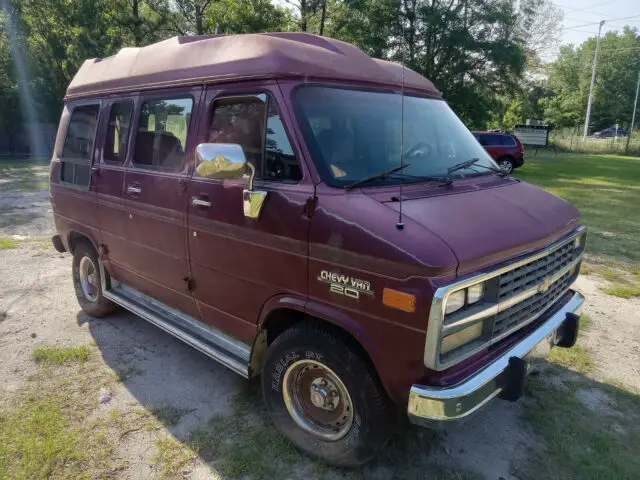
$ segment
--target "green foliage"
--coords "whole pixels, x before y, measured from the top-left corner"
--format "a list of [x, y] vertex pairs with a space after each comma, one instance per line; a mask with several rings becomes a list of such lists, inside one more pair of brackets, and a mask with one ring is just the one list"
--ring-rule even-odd
[[[34, 94], [39, 120], [56, 123], [67, 86], [84, 60], [112, 55], [122, 47], [148, 44], [173, 35], [303, 30], [329, 35], [355, 44], [372, 56], [399, 61], [403, 56], [408, 66], [434, 81], [458, 113], [472, 125], [482, 126], [498, 105], [497, 96], [514, 91], [526, 63], [524, 34], [536, 24], [532, 8], [516, 11], [509, 0], [458, 0], [448, 3], [419, 0], [403, 3], [399, 0], [291, 0], [288, 10], [269, 0], [8, 0], [8, 6], [0, 22], [0, 109], [11, 112], [12, 124], [5, 120], [5, 130], [17, 126], [20, 113], [17, 81], [13, 72], [14, 57], [20, 57], [24, 62], [30, 87]], [[15, 31], [15, 49], [9, 49], [7, 27], [10, 19]], [[528, 0], [533, 5], [547, 0]]]
[[587, 253], [598, 256], [602, 260], [612, 259], [634, 266], [640, 265], [640, 250], [639, 245], [640, 217], [637, 212], [637, 207], [640, 203], [640, 158], [606, 155], [562, 154], [556, 155], [540, 152], [536, 157], [526, 151], [527, 159], [525, 166], [514, 174], [524, 180], [542, 187], [567, 200], [580, 209], [583, 221], [589, 228], [587, 240]]
[[211, 31], [218, 33], [253, 33], [287, 31], [293, 28], [291, 18], [286, 11], [276, 6], [268, 0], [219, 0], [211, 5], [207, 13], [207, 19], [211, 27]]
[[36, 348], [32, 353], [34, 360], [45, 365], [60, 365], [69, 362], [74, 362], [85, 363], [87, 360], [90, 352], [86, 346], [78, 347], [59, 347], [48, 345], [44, 345]]
[[[637, 29], [626, 28], [621, 32], [608, 32], [601, 38], [597, 69], [597, 80], [594, 91], [591, 121], [591, 132], [617, 124], [627, 125], [631, 117], [638, 69], [640, 68], [640, 40]], [[571, 45], [562, 47], [557, 60], [550, 65], [547, 86], [553, 92], [553, 96], [542, 100], [546, 119], [550, 124], [560, 127], [571, 127], [580, 125], [584, 122], [592, 71], [596, 39], [590, 38], [577, 47]]]
[[15, 249], [20, 247], [20, 242], [12, 238], [0, 237], [0, 250], [2, 250]]
[[[637, 454], [640, 438], [640, 432], [637, 417], [638, 396], [619, 387], [615, 388], [586, 379], [560, 386], [531, 377], [530, 395], [534, 398], [524, 413], [535, 432], [546, 440], [548, 448], [543, 451], [532, 451], [528, 458], [533, 475], [525, 478], [535, 478], [612, 480], [637, 478], [640, 467], [640, 458]], [[591, 393], [601, 398], [605, 406], [594, 411], [598, 407], [590, 406], [581, 397]]]

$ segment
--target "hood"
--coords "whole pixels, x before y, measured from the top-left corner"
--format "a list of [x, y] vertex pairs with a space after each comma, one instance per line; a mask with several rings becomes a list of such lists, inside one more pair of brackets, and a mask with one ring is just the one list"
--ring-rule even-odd
[[[579, 212], [572, 204], [537, 187], [520, 181], [511, 182], [490, 188], [471, 188], [467, 185], [446, 190], [440, 189], [437, 195], [424, 194], [420, 196], [414, 193], [410, 198], [403, 196], [403, 215], [426, 228], [449, 245], [458, 259], [458, 274], [463, 275], [540, 249], [560, 238], [579, 225]], [[399, 202], [386, 200], [382, 202], [394, 210], [399, 211]]]

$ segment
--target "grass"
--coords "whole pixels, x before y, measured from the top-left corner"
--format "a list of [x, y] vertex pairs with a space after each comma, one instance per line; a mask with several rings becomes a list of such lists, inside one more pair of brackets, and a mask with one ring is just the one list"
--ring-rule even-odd
[[122, 466], [114, 456], [115, 445], [114, 432], [118, 427], [113, 419], [90, 419], [97, 406], [96, 384], [107, 372], [102, 372], [99, 364], [89, 361], [84, 364], [68, 363], [61, 367], [45, 367], [36, 374], [29, 386], [3, 399], [0, 410], [0, 479], [25, 480], [29, 479], [112, 478]]
[[133, 365], [121, 365], [113, 369], [114, 375], [117, 381], [121, 383], [125, 382], [127, 380], [133, 376], [134, 376], [139, 374], [143, 372], [137, 367]]
[[82, 471], [82, 463], [85, 455], [81, 446], [79, 436], [70, 425], [68, 416], [63, 412], [61, 399], [57, 397], [46, 397], [38, 399], [32, 397], [28, 399], [25, 405], [18, 410], [0, 417], [0, 478], [48, 478], [65, 469], [70, 475], [80, 475]]
[[582, 373], [588, 373], [592, 371], [594, 366], [594, 362], [592, 356], [591, 351], [579, 344], [583, 334], [589, 328], [593, 321], [591, 317], [585, 314], [581, 316], [578, 343], [571, 348], [553, 348], [550, 353], [549, 360], [556, 364], [563, 366], [571, 370]]
[[640, 158], [608, 155], [561, 153], [557, 155], [547, 152], [541, 152], [535, 157], [528, 153], [524, 167], [516, 171], [515, 176], [541, 187], [571, 202], [580, 209], [584, 223], [590, 228], [587, 243], [587, 252], [605, 260], [609, 259], [626, 265], [632, 269], [640, 265], [640, 238], [637, 234], [640, 229], [640, 216], [637, 209], [640, 204]]
[[553, 348], [548, 358], [553, 362], [575, 371], [583, 373], [588, 373], [592, 371], [594, 364], [593, 359], [589, 350], [579, 345], [576, 345], [571, 348]]
[[0, 158], [0, 192], [12, 190], [31, 191], [36, 191], [48, 188], [48, 171], [49, 159], [35, 159], [27, 158], [23, 159], [15, 158]]
[[14, 239], [4, 237], [0, 237], [0, 250], [2, 250], [15, 249], [20, 247], [20, 242]]
[[179, 423], [180, 419], [187, 413], [189, 412], [188, 410], [179, 408], [175, 406], [166, 405], [162, 406], [155, 406], [150, 408], [149, 411], [162, 425], [167, 426], [173, 426]]
[[196, 453], [174, 438], [159, 439], [155, 441], [157, 451], [152, 460], [156, 465], [161, 475], [166, 478], [176, 478], [181, 477], [183, 472], [189, 465], [196, 455]]
[[598, 275], [607, 281], [608, 285], [600, 287], [602, 291], [608, 294], [622, 298], [630, 298], [640, 296], [640, 282], [639, 267], [633, 267], [629, 269], [625, 269], [625, 267], [610, 261], [608, 264], [584, 264], [580, 272], [587, 275]]
[[36, 347], [32, 353], [32, 356], [36, 362], [49, 366], [54, 365], [60, 365], [71, 362], [85, 363], [88, 359], [89, 355], [89, 351], [87, 346], [75, 347], [60, 347], [48, 345], [41, 345], [43, 346]]
[[348, 470], [333, 468], [298, 452], [289, 441], [278, 433], [271, 423], [261, 400], [259, 385], [252, 383], [235, 396], [233, 412], [229, 415], [216, 415], [203, 427], [192, 432], [187, 444], [189, 449], [196, 452], [225, 478], [271, 479], [276, 478], [326, 478], [359, 479], [380, 478], [381, 469], [384, 473], [383, 478], [423, 478], [425, 470], [429, 472], [429, 478], [435, 480], [474, 479], [479, 477], [473, 473], [453, 468], [445, 468], [434, 463], [428, 454], [432, 449], [437, 448], [440, 439], [438, 432], [409, 425], [405, 422], [399, 427], [391, 440], [373, 461], [358, 469]]
[[[535, 431], [546, 439], [548, 444], [546, 449], [531, 456], [533, 465], [529, 468], [536, 473], [530, 478], [597, 480], [637, 479], [640, 471], [640, 427], [637, 421], [637, 412], [632, 409], [638, 400], [629, 399], [633, 394], [616, 389], [618, 393], [610, 396], [612, 387], [591, 381], [581, 382], [560, 387], [551, 385], [541, 380], [533, 378], [529, 394], [533, 397], [534, 401], [524, 412]], [[579, 396], [581, 388], [600, 388], [605, 394], [605, 398], [612, 398], [616, 410], [604, 409], [595, 412], [581, 401]], [[618, 401], [623, 395], [627, 400]]]

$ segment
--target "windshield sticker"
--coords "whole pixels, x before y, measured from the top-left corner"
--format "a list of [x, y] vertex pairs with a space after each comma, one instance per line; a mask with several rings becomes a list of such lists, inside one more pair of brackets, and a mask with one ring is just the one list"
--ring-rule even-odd
[[361, 294], [372, 296], [374, 295], [369, 281], [359, 279], [336, 273], [323, 270], [316, 280], [330, 284], [330, 292], [346, 296], [355, 299], [359, 299]]

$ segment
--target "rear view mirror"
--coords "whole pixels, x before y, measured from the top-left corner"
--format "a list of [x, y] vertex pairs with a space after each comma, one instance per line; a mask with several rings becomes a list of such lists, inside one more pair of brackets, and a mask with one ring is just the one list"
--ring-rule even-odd
[[198, 175], [205, 178], [220, 179], [231, 179], [242, 178], [247, 173], [246, 170], [247, 161], [241, 146], [237, 144], [209, 143], [202, 143], [197, 146], [196, 151], [196, 155], [198, 163], [197, 171]]

